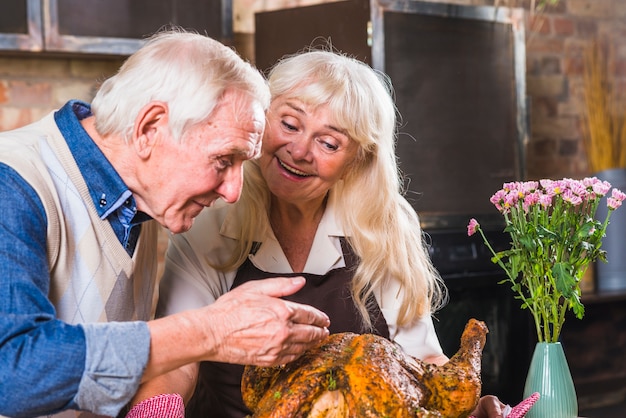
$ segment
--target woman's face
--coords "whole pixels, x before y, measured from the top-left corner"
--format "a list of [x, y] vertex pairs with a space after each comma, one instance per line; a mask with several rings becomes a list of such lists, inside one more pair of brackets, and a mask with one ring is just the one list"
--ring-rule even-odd
[[262, 173], [268, 184], [270, 190], [277, 198], [292, 203], [303, 203], [323, 199], [328, 191], [332, 187], [341, 179], [355, 157], [358, 149], [358, 144], [350, 138], [342, 127], [337, 125], [332, 116], [328, 107], [324, 105], [314, 108], [296, 99], [281, 96], [274, 99], [267, 114], [267, 124], [263, 140], [262, 153], [259, 161]]

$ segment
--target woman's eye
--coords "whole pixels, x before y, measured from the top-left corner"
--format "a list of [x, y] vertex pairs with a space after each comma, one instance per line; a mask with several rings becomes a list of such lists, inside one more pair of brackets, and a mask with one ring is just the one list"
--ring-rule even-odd
[[296, 127], [284, 121], [281, 121], [282, 125], [288, 130], [292, 131], [296, 131], [297, 129]]
[[326, 149], [330, 151], [335, 151], [340, 147], [334, 143], [329, 142], [322, 139], [319, 139], [320, 144]]

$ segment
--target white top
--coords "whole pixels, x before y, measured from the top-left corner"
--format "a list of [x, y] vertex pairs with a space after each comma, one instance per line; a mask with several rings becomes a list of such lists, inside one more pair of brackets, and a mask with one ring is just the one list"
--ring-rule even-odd
[[[206, 260], [212, 260], [213, 264], [225, 261], [231, 253], [235, 243], [238, 220], [228, 204], [218, 201], [213, 207], [205, 209], [196, 219], [192, 228], [184, 234], [171, 235], [166, 257], [164, 273], [161, 283], [158, 315], [167, 315], [189, 309], [197, 308], [212, 303], [221, 295], [229, 290], [236, 276], [237, 271], [221, 272], [210, 267]], [[443, 354], [430, 314], [426, 315], [410, 327], [398, 328], [396, 323], [399, 307], [400, 284], [394, 280], [391, 285], [375, 292], [376, 299], [388, 325], [391, 340], [399, 344], [406, 353], [420, 359]], [[319, 275], [323, 275], [333, 269], [345, 266], [339, 238], [345, 235], [335, 216], [335, 205], [331, 193], [326, 210], [319, 224], [310, 253], [303, 272]], [[250, 261], [260, 270], [273, 273], [293, 273], [289, 262], [269, 226], [267, 235], [254, 237], [254, 241], [262, 243], [255, 255], [249, 255]]]

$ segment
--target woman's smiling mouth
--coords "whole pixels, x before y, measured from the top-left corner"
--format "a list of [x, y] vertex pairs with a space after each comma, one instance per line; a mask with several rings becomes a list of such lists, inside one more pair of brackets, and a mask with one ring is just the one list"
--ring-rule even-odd
[[312, 174], [308, 174], [302, 171], [296, 169], [284, 163], [278, 157], [277, 160], [279, 164], [282, 168], [290, 173], [300, 177], [309, 177], [314, 175]]

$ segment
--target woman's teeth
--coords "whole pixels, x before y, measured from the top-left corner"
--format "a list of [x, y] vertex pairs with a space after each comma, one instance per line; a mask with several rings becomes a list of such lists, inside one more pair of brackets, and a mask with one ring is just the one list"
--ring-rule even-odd
[[311, 175], [284, 164], [279, 158], [278, 161], [282, 168], [283, 168], [291, 173], [302, 177], [306, 177], [311, 176]]

